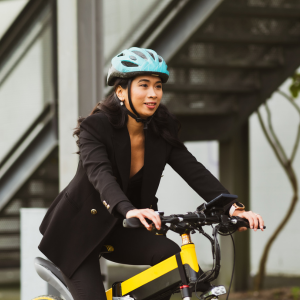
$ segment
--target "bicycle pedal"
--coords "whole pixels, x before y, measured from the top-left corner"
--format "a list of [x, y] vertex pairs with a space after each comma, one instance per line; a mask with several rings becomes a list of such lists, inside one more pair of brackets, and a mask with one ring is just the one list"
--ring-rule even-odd
[[218, 296], [225, 294], [226, 294], [226, 290], [224, 286], [213, 286], [208, 290], [200, 295], [200, 299], [203, 300], [213, 300], [218, 299]]

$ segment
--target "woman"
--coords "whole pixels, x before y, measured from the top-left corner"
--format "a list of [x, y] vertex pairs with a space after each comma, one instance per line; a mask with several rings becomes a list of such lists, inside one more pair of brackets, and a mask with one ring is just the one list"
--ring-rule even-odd
[[[67, 284], [75, 300], [80, 299], [106, 299], [101, 277], [98, 260], [100, 247], [104, 245], [112, 245], [114, 249], [113, 253], [104, 254], [105, 258], [115, 262], [138, 265], [153, 265], [181, 251], [177, 244], [163, 236], [157, 236], [143, 229], [129, 230], [122, 227], [122, 219], [137, 217], [149, 231], [152, 227], [146, 222], [146, 218], [153, 222], [154, 226], [159, 230], [161, 225], [158, 215], [154, 212], [157, 208], [157, 200], [155, 196], [166, 162], [201, 196], [208, 202], [222, 193], [229, 193], [210, 172], [191, 155], [177, 137], [178, 125], [175, 119], [161, 103], [163, 93], [162, 84], [168, 80], [169, 74], [166, 63], [155, 51], [133, 47], [124, 51], [112, 59], [112, 64], [108, 74], [108, 85], [114, 86], [114, 92], [106, 99], [98, 104], [89, 117], [80, 119], [74, 134], [79, 137], [78, 142], [80, 159], [76, 175], [66, 188], [59, 194], [50, 207], [39, 229], [44, 236], [38, 248], [59, 267], [64, 274]], [[251, 228], [258, 229], [258, 222], [262, 231], [263, 221], [259, 215], [244, 210], [243, 204], [237, 203], [227, 209], [227, 213], [240, 216], [249, 220]]]

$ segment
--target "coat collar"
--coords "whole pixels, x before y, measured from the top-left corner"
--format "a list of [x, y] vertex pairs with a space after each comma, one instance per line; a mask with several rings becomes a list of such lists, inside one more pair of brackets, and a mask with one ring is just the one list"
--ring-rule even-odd
[[[143, 174], [141, 208], [149, 208], [151, 205], [155, 196], [160, 180], [162, 172], [165, 166], [166, 156], [166, 142], [160, 137], [154, 134], [154, 133], [149, 125], [145, 138], [145, 146], [144, 169]], [[131, 147], [130, 138], [127, 127], [125, 126], [120, 129], [114, 129], [113, 140], [116, 164], [121, 178], [123, 191], [126, 193], [128, 186], [130, 173], [131, 159]]]

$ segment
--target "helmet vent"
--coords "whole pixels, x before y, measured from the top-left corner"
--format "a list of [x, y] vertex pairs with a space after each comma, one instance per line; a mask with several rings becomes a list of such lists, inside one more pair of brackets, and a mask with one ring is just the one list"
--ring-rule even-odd
[[147, 51], [152, 57], [155, 61], [155, 58], [152, 52], [148, 51]]
[[147, 58], [142, 52], [135, 50], [132, 51], [132, 52], [144, 59], [147, 60]]
[[160, 62], [164, 61], [163, 60], [161, 56], [158, 56], [159, 63]]
[[138, 59], [134, 56], [128, 56], [131, 58], [129, 59], [136, 60]]
[[118, 57], [124, 56], [124, 53], [120, 53], [120, 54], [116, 56]]
[[127, 67], [137, 67], [138, 65], [134, 63], [127, 61], [121, 61], [122, 64]]

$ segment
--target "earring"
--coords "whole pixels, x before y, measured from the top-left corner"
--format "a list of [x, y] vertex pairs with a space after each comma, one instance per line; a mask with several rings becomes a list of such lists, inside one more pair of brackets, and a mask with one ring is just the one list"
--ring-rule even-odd
[[120, 101], [120, 104], [121, 106], [124, 105], [123, 101]]

